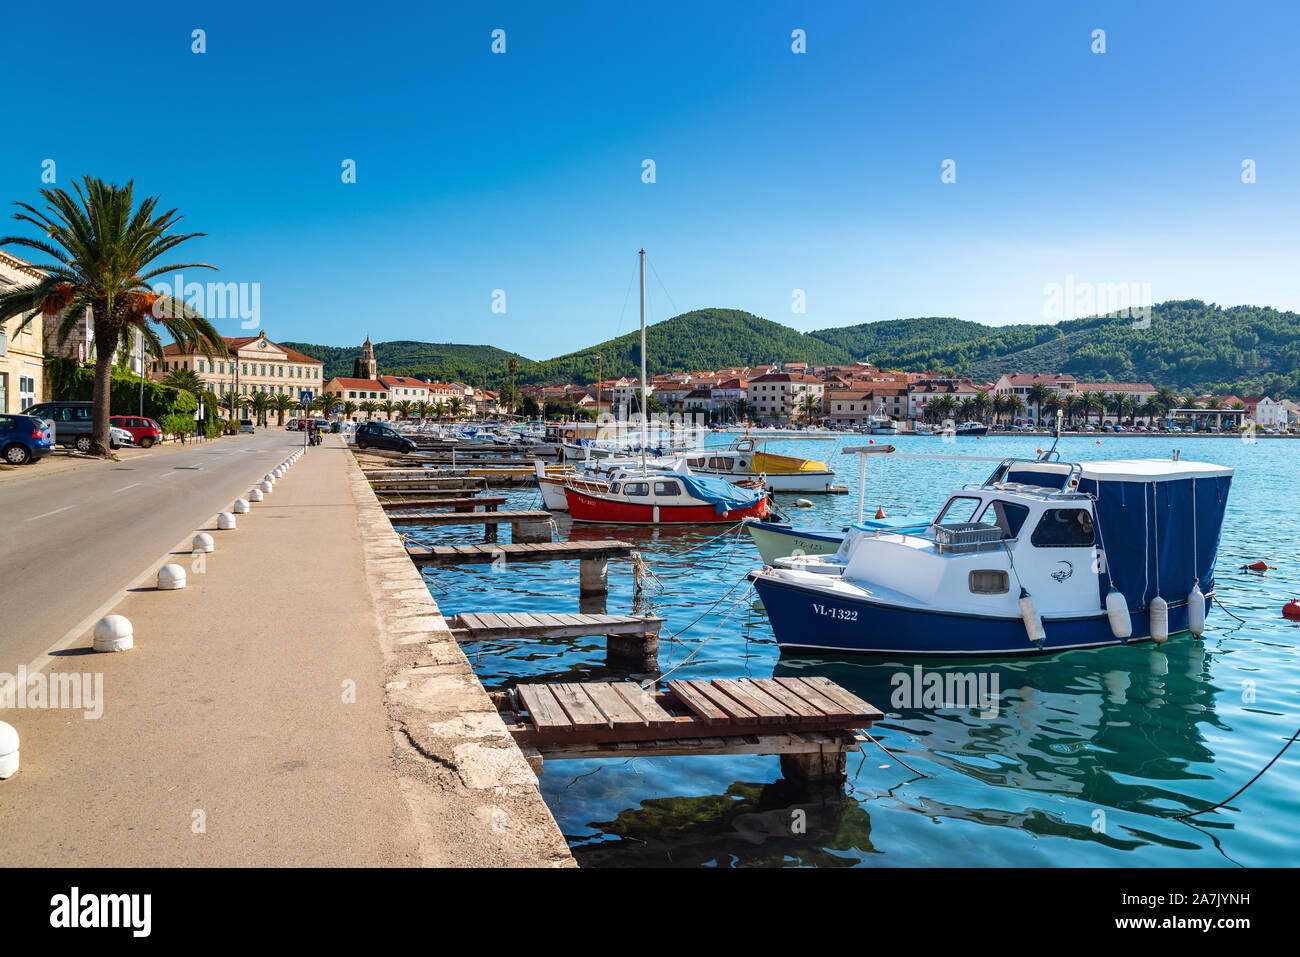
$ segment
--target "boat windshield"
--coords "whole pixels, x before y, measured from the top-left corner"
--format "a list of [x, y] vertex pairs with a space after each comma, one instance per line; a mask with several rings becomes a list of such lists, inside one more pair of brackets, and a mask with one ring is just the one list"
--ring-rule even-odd
[[998, 526], [1002, 531], [1002, 537], [1006, 539], [1013, 539], [1017, 537], [1029, 514], [1029, 509], [1025, 506], [1001, 500], [995, 499], [988, 504], [981, 514], [978, 520], [984, 523]]
[[954, 496], [946, 504], [933, 523], [939, 525], [946, 523], [964, 523], [972, 521], [976, 511], [982, 503], [982, 498], [971, 496]]

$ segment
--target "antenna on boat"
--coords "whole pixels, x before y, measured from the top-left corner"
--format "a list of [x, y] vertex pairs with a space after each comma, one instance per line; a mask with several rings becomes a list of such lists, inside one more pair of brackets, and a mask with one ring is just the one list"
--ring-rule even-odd
[[642, 396], [641, 437], [641, 455], [643, 475], [647, 474], [645, 457], [648, 438], [648, 397], [645, 312], [645, 251], [643, 247], [639, 252], [640, 292], [640, 345]]
[[1051, 449], [1041, 455], [1040, 461], [1049, 461], [1056, 453], [1056, 449], [1061, 436], [1064, 411], [1059, 408], [1056, 411], [1055, 438]]

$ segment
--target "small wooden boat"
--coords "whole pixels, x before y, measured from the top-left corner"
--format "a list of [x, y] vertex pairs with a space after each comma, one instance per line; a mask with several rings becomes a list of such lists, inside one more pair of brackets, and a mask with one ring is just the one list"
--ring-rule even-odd
[[731, 484], [724, 479], [680, 473], [645, 473], [610, 481], [605, 489], [573, 481], [564, 486], [568, 509], [574, 522], [642, 525], [735, 523], [747, 518], [765, 519], [771, 511], [767, 491], [763, 486]]

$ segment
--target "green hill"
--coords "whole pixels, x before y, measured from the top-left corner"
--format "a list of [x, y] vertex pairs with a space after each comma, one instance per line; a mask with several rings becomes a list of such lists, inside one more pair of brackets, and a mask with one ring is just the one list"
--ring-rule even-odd
[[1149, 327], [1118, 316], [1089, 317], [1052, 324], [1030, 324], [994, 327], [948, 319], [907, 319], [816, 331], [810, 335], [848, 349], [855, 359], [867, 359], [880, 366], [914, 371], [951, 369], [978, 379], [994, 379], [1006, 372], [1067, 372], [1092, 381], [1146, 381], [1179, 389], [1284, 396], [1300, 396], [1300, 314], [1253, 306], [1222, 307], [1195, 300], [1165, 302], [1152, 307]]
[[[737, 309], [696, 309], [647, 328], [650, 374], [801, 361], [830, 364], [867, 360], [881, 367], [912, 371], [947, 370], [989, 381], [1006, 372], [1065, 372], [1094, 381], [1146, 381], [1185, 390], [1300, 397], [1300, 314], [1253, 306], [1222, 307], [1195, 300], [1165, 302], [1152, 307], [1150, 325], [1139, 329], [1129, 317], [1101, 316], [1047, 324], [992, 326], [946, 317], [909, 318], [820, 330], [807, 334]], [[597, 378], [596, 354], [604, 356], [601, 371], [606, 377], [639, 376], [639, 331], [539, 362], [493, 346], [394, 341], [374, 345], [381, 373], [427, 375], [445, 381], [457, 380], [497, 387], [507, 381], [510, 358], [519, 360], [519, 384], [588, 383]], [[360, 347], [336, 347], [299, 343], [284, 344], [324, 360], [326, 376], [350, 375]]]
[[[535, 365], [532, 359], [492, 346], [400, 340], [373, 344], [377, 363], [381, 374], [404, 375], [426, 375], [435, 380], [481, 383], [484, 373], [495, 383], [508, 374], [507, 369], [510, 358], [518, 359], [521, 369]], [[319, 359], [324, 363], [324, 375], [327, 380], [336, 376], [352, 376], [354, 361], [360, 356], [360, 346], [339, 347], [287, 341], [282, 344]]]
[[[648, 366], [650, 375], [674, 371], [711, 370], [733, 366], [750, 366], [786, 361], [833, 363], [848, 361], [843, 348], [741, 310], [711, 308], [692, 311], [647, 327]], [[600, 371], [605, 377], [640, 376], [640, 330], [592, 345], [585, 349], [537, 363], [519, 377], [519, 382], [542, 383], [566, 381], [593, 382], [598, 372], [595, 354], [604, 357]]]

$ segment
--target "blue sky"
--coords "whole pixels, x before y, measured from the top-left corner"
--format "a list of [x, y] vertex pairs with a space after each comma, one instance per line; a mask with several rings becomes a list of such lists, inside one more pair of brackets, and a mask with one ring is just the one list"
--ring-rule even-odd
[[[1300, 203], [1300, 85], [1293, 74], [1300, 4], [1126, 3], [755, 3], [327, 4], [248, 2], [99, 4], [78, 0], [50, 9], [28, 4], [6, 10], [7, 134], [0, 156], [0, 201], [36, 201], [44, 159], [55, 159], [59, 186], [87, 174], [135, 184], [186, 213], [185, 226], [208, 233], [187, 255], [220, 266], [219, 281], [261, 283], [261, 324], [272, 338], [349, 345], [364, 337], [490, 343], [544, 359], [635, 328], [635, 250], [648, 249], [650, 321], [709, 305], [741, 308], [803, 330], [928, 314], [997, 323], [1042, 321], [1047, 282], [1150, 283], [1153, 300], [1184, 298], [1300, 309], [1297, 226]], [[490, 53], [494, 28], [506, 30], [506, 54]], [[193, 29], [206, 30], [207, 53], [191, 53]], [[1257, 183], [1241, 183], [1242, 160], [1256, 161]], [[807, 53], [791, 52], [793, 29], [806, 30]], [[357, 183], [342, 183], [343, 160], [356, 160]], [[1106, 53], [1092, 53], [1092, 30], [1105, 29]], [[956, 161], [956, 183], [941, 183], [941, 163]], [[806, 313], [792, 313], [793, 289], [805, 290]], [[656, 161], [656, 183], [641, 182], [645, 158]], [[495, 289], [505, 290], [506, 314], [491, 311]]]

